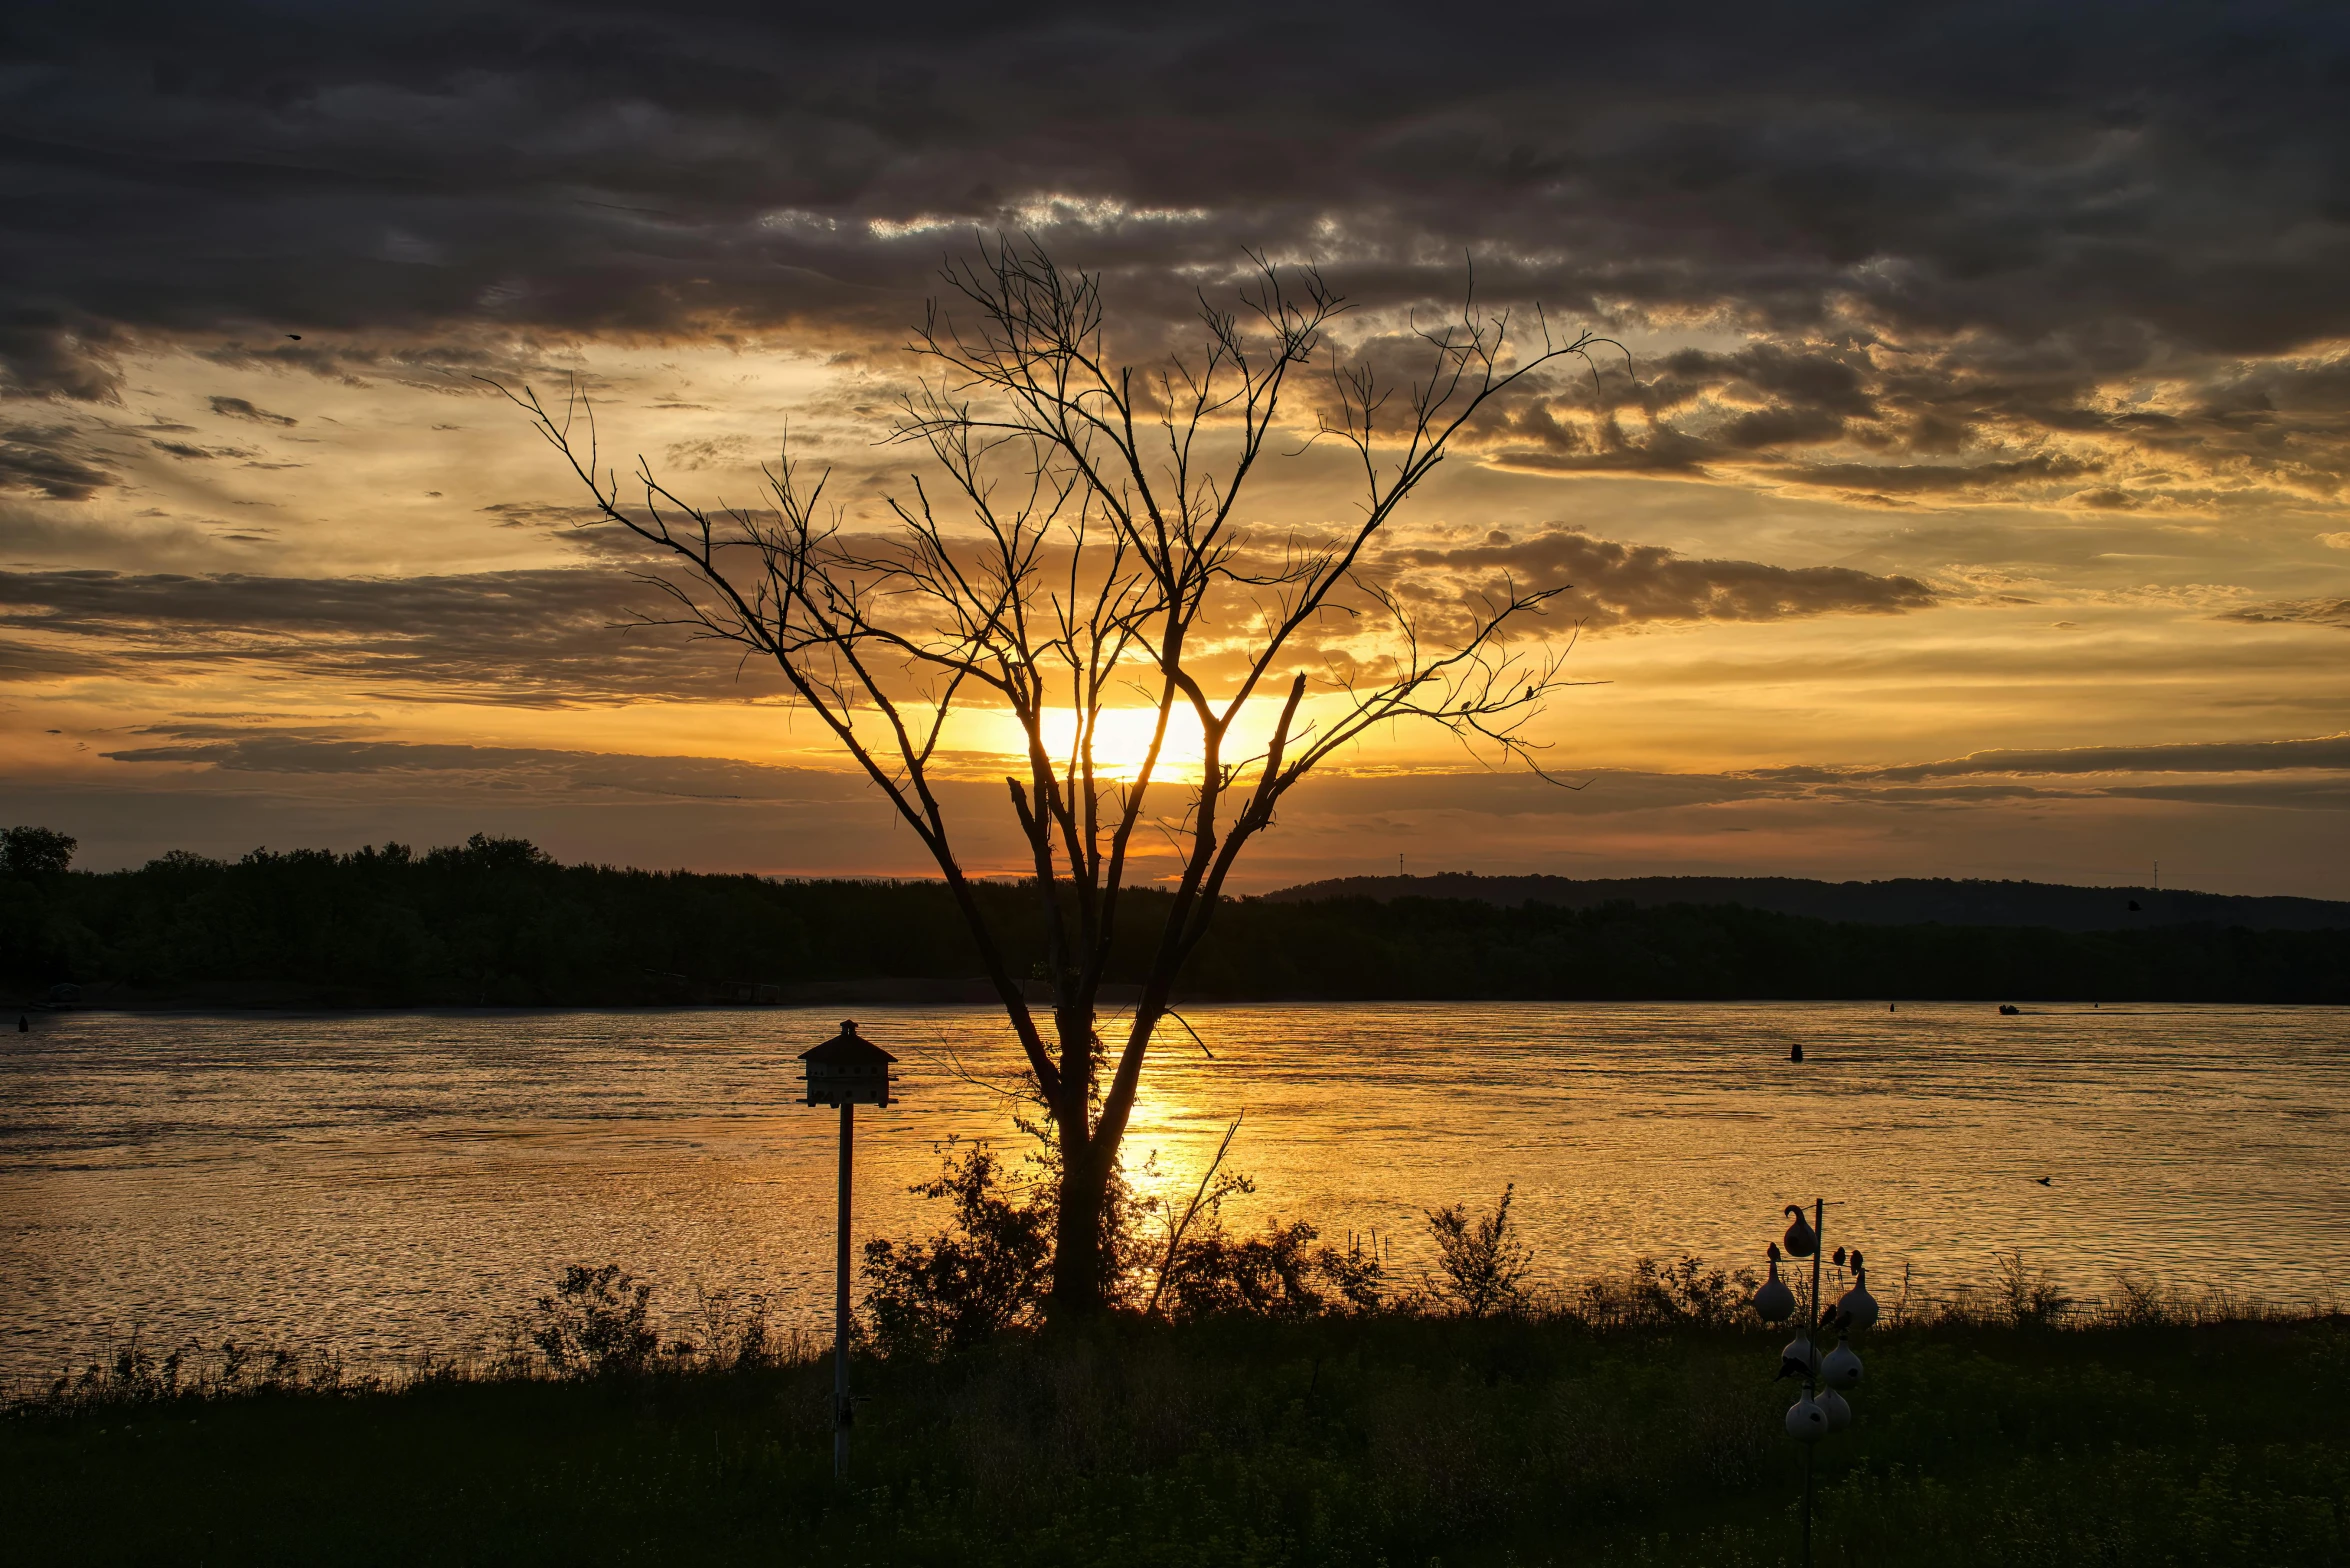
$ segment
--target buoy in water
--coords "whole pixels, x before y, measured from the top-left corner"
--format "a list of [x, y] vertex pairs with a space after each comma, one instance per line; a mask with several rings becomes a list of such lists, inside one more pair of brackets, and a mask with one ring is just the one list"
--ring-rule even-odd
[[1790, 1046], [1789, 1061], [1799, 1063], [1805, 1060], [1802, 1044], [1798, 1042]]

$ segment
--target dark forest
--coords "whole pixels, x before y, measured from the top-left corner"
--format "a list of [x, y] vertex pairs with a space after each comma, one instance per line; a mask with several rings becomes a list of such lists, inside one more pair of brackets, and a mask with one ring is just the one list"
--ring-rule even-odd
[[[559, 864], [526, 841], [479, 837], [422, 854], [395, 843], [351, 853], [257, 851], [232, 864], [177, 852], [135, 870], [89, 874], [46, 863], [13, 864], [0, 879], [0, 982], [33, 1003], [68, 985], [89, 1005], [600, 1006], [821, 1000], [860, 980], [874, 1000], [954, 995], [916, 982], [968, 981], [979, 969], [944, 888], [923, 882], [803, 881]], [[2205, 922], [2086, 933], [2029, 927], [1838, 922], [1723, 904], [1502, 905], [1464, 898], [1236, 899], [1199, 949], [1183, 993], [1192, 1000], [1902, 999], [2340, 1003], [2350, 1000], [2350, 930], [2257, 930]], [[1025, 956], [1044, 951], [1032, 887], [984, 884]], [[1145, 890], [1112, 982], [1138, 977], [1155, 927]]]

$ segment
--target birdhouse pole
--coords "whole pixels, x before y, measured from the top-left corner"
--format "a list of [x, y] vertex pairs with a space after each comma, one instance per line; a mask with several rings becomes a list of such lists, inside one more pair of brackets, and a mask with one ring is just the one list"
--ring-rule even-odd
[[836, 1262], [834, 1386], [834, 1473], [836, 1482], [845, 1477], [852, 1412], [849, 1378], [851, 1218], [853, 1182], [854, 1102], [845, 1098], [840, 1102]]
[[851, 1242], [853, 1182], [854, 1107], [861, 1102], [887, 1107], [891, 1102], [889, 1068], [895, 1059], [887, 1052], [858, 1036], [854, 1020], [843, 1020], [840, 1034], [800, 1055], [807, 1073], [806, 1104], [836, 1106], [840, 1112], [837, 1204], [834, 1378], [834, 1471], [836, 1482], [845, 1478], [854, 1408], [849, 1383], [849, 1355], [851, 1332]]

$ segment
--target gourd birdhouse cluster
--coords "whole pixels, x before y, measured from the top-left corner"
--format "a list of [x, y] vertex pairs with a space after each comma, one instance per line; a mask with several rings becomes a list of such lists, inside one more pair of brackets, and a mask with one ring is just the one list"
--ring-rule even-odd
[[[1784, 1420], [1789, 1435], [1805, 1445], [1850, 1425], [1854, 1413], [1842, 1391], [1855, 1389], [1862, 1379], [1862, 1361], [1849, 1342], [1849, 1336], [1875, 1324], [1879, 1307], [1867, 1288], [1865, 1259], [1857, 1249], [1836, 1248], [1832, 1261], [1839, 1270], [1849, 1265], [1852, 1283], [1833, 1304], [1821, 1307], [1821, 1270], [1825, 1203], [1808, 1218], [1800, 1206], [1791, 1204], [1782, 1211], [1793, 1218], [1780, 1241], [1767, 1246], [1768, 1275], [1750, 1300], [1757, 1317], [1773, 1325], [1797, 1317], [1797, 1336], [1782, 1348], [1779, 1377], [1798, 1379], [1801, 1393]], [[1811, 1260], [1810, 1290], [1804, 1302], [1780, 1275], [1782, 1258]], [[1834, 1346], [1823, 1354], [1818, 1347], [1829, 1333], [1836, 1335]]]
[[806, 1104], [841, 1106], [861, 1104], [884, 1106], [890, 1104], [890, 1068], [896, 1059], [892, 1054], [858, 1036], [855, 1020], [843, 1020], [840, 1034], [800, 1054], [806, 1071]]

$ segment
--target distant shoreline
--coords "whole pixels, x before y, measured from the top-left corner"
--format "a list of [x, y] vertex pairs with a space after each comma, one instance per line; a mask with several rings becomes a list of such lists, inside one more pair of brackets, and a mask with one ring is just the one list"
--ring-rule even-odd
[[[451, 850], [257, 853], [235, 863], [171, 856], [135, 871], [0, 878], [0, 996], [151, 1012], [212, 1007], [339, 1011], [452, 1006], [555, 1007], [993, 1005], [997, 997], [955, 897], [940, 882], [802, 881], [558, 864], [526, 842], [480, 839]], [[1923, 880], [1836, 884], [1780, 879], [1485, 878], [1363, 879], [1224, 903], [1190, 958], [1177, 990], [1187, 1001], [1833, 1001], [2350, 1004], [2350, 923], [2350, 904], [2036, 884]], [[973, 883], [1010, 975], [1041, 978], [1052, 961], [1042, 902], [1029, 883]], [[1165, 892], [1130, 888], [1100, 999], [1107, 1011], [1132, 1003], [1170, 905]], [[1028, 978], [1031, 1007], [1051, 1001], [1043, 979]]]
[[[0, 1000], [0, 1011], [19, 1013], [32, 1021], [98, 1014], [154, 1016], [484, 1014], [748, 1013], [828, 1010], [838, 1007], [930, 1008], [937, 1007], [995, 1008], [994, 996], [956, 986], [957, 994], [909, 994], [879, 986], [863, 988], [845, 982], [827, 995], [758, 1002], [520, 1003], [405, 1002], [286, 999], [243, 1001], [221, 998], [138, 998], [57, 1005], [22, 999]], [[1177, 1003], [1180, 1008], [1377, 1007], [1428, 1009], [1460, 1006], [1729, 1007], [1847, 1006], [1879, 1011], [1888, 1005], [1996, 1011], [1997, 1003], [1968, 997], [1440, 997], [1384, 998], [1295, 996], [1250, 998], [1198, 998]], [[2137, 999], [2068, 1000], [2026, 998], [2016, 1002], [2022, 1017], [2179, 1010], [2270, 1009], [2314, 1010], [2350, 1008], [2346, 1002]], [[1100, 1016], [1112, 1019], [1129, 1004], [1104, 1001]]]

